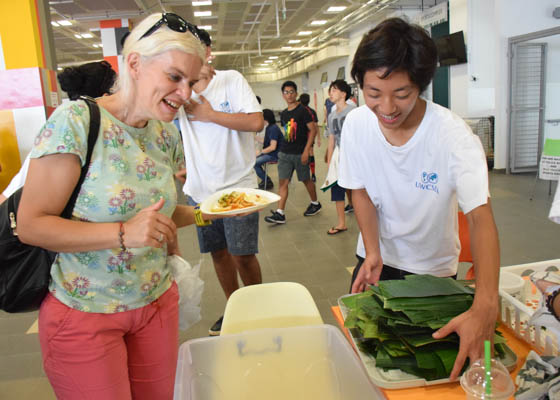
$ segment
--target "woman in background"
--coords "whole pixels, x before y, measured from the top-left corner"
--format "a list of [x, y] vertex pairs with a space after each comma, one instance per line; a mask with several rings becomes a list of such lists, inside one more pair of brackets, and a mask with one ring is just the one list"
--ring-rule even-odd
[[[259, 188], [268, 190], [273, 188], [273, 183], [270, 177], [266, 176], [263, 165], [269, 162], [278, 162], [278, 151], [281, 139], [282, 139], [282, 133], [276, 122], [273, 110], [267, 109], [263, 109], [263, 116], [265, 123], [265, 135], [263, 141], [263, 148], [261, 152], [257, 151], [257, 156], [254, 168], [258, 177], [260, 178]], [[265, 185], [265, 180], [266, 182], [266, 188]]]

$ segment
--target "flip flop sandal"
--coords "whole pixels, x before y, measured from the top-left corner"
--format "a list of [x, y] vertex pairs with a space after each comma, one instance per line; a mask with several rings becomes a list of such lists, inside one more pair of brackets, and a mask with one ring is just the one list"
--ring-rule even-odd
[[347, 228], [342, 229], [333, 227], [326, 233], [329, 235], [335, 235], [342, 232], [347, 231]]

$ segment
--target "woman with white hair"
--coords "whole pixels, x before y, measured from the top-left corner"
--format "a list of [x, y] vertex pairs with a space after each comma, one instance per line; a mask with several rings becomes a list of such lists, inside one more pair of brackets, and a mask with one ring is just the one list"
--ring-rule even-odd
[[50, 292], [42, 303], [39, 315], [39, 333], [45, 371], [59, 399], [172, 399], [178, 347], [178, 292], [167, 264], [167, 247], [173, 240], [177, 228], [194, 223], [207, 224], [197, 208], [178, 205], [173, 173], [185, 166], [180, 136], [172, 122], [176, 112], [191, 96], [191, 87], [197, 80], [205, 55], [195, 27], [174, 14], [152, 14], [137, 25], [126, 40], [123, 51], [124, 62], [113, 93], [98, 100], [100, 111], [100, 130], [86, 178], [82, 186], [70, 220], [59, 217], [77, 183], [87, 150], [87, 136], [90, 120], [87, 104], [81, 100], [69, 102], [55, 111], [37, 136], [18, 213], [18, 231], [21, 241], [57, 252], [57, 257], [51, 268]]

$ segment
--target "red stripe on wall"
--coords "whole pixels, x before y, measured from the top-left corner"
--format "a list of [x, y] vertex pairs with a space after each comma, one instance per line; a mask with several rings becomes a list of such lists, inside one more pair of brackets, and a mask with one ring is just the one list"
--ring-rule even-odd
[[57, 76], [56, 72], [52, 70], [48, 70], [50, 78], [50, 85], [51, 91], [56, 92], [58, 92], [57, 83]]
[[37, 27], [38, 30], [41, 49], [41, 56], [43, 64], [44, 65], [40, 65], [37, 67], [43, 68], [47, 68], [47, 66], [45, 50], [43, 38], [41, 20], [39, 12], [38, 0], [34, 1], [35, 8]]
[[117, 28], [122, 27], [122, 23], [120, 19], [116, 19], [114, 20], [104, 20], [99, 22], [100, 26], [100, 28]]
[[105, 56], [104, 59], [105, 60], [110, 63], [114, 71], [118, 73], [119, 72], [118, 65], [118, 56]]

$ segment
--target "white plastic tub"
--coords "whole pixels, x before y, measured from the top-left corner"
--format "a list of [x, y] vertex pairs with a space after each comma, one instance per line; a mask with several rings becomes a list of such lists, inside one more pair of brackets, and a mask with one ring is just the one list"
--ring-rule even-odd
[[336, 327], [329, 325], [316, 325], [299, 327], [263, 329], [211, 338], [195, 339], [180, 345], [174, 396], [175, 400], [309, 400], [385, 399], [383, 395], [370, 381], [360, 361], [343, 335]]

